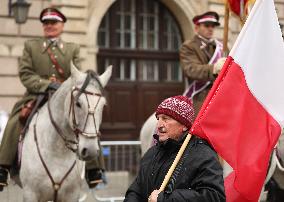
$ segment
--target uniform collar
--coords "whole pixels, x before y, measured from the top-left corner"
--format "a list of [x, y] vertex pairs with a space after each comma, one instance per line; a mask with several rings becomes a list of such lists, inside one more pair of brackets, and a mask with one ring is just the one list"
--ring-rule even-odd
[[65, 54], [66, 49], [65, 44], [66, 46], [65, 42], [60, 39], [61, 38], [56, 39], [52, 39], [52, 40], [45, 38], [42, 42], [42, 53], [43, 53], [49, 48], [47, 47], [53, 46], [57, 48], [58, 48], [59, 52], [60, 51], [64, 56]]
[[215, 40], [213, 38], [209, 39], [207, 39], [204, 37], [198, 34], [199, 35], [197, 35], [200, 40], [207, 44], [214, 43]]
[[201, 50], [205, 48], [210, 44], [212, 45], [216, 45], [215, 39], [214, 38], [210, 39], [207, 39], [203, 37], [202, 36], [197, 34], [195, 37], [195, 40], [200, 44], [200, 48]]

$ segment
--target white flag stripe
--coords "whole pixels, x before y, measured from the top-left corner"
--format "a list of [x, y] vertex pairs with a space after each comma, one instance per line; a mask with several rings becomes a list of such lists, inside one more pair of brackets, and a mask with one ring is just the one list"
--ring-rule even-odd
[[[273, 0], [257, 0], [257, 1], [252, 11], [253, 12], [248, 19], [244, 28], [240, 34], [230, 54], [230, 56], [234, 58], [235, 62], [240, 65], [245, 75], [245, 78], [249, 89], [256, 98], [263, 106], [279, 123], [283, 128], [284, 124], [284, 45], [281, 32]], [[260, 32], [256, 32], [256, 30], [261, 30]]]

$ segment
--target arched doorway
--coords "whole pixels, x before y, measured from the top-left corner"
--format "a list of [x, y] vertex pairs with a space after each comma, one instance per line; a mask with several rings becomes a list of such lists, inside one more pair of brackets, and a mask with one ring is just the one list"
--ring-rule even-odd
[[174, 18], [168, 9], [158, 1], [154, 0], [117, 0], [110, 8], [104, 17], [100, 25], [98, 35], [98, 41], [99, 51], [97, 57], [99, 73], [103, 72], [105, 67], [111, 64], [114, 66], [112, 78], [107, 88], [107, 93], [108, 105], [105, 110], [103, 123], [101, 127], [104, 140], [134, 140], [138, 138], [140, 129], [142, 125], [149, 115], [153, 113], [159, 103], [165, 98], [174, 95], [181, 94], [183, 90], [183, 85], [182, 72], [179, 66], [179, 57], [178, 52], [182, 39], [178, 25]]

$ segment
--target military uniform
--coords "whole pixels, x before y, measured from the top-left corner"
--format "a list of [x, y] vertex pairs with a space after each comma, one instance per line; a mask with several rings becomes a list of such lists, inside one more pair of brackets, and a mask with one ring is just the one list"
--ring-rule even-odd
[[48, 78], [52, 77], [61, 78], [56, 69], [54, 64], [52, 63], [46, 49], [50, 48], [64, 72], [64, 76], [63, 80], [67, 79], [70, 75], [70, 65], [72, 60], [76, 67], [80, 67], [79, 50], [79, 45], [72, 43], [67, 43], [61, 40], [54, 42], [44, 38], [39, 39], [34, 39], [25, 42], [24, 51], [19, 63], [19, 76], [22, 83], [27, 89], [23, 98], [16, 103], [12, 111], [3, 135], [3, 139], [0, 148], [0, 165], [6, 165], [11, 166], [16, 155], [21, 125], [19, 121], [19, 113], [24, 104], [31, 100], [36, 98], [39, 93], [43, 93], [47, 90], [48, 86], [51, 82]]
[[[184, 73], [188, 80], [189, 86], [194, 80], [203, 81], [213, 81], [217, 77], [213, 73], [213, 64], [208, 64], [215, 50], [216, 46], [213, 41], [210, 48], [207, 44], [206, 47], [202, 44], [202, 39], [196, 34], [193, 39], [188, 41], [184, 42], [180, 50], [180, 59], [181, 63]], [[203, 90], [197, 94], [193, 98], [194, 108], [196, 112], [198, 112], [202, 104], [210, 89], [211, 85], [209, 85]]]
[[[193, 92], [194, 90], [194, 97], [191, 91], [190, 95], [185, 94], [190, 97], [193, 98], [194, 108], [197, 115], [205, 98], [207, 95], [216, 76], [214, 73], [214, 64], [221, 56], [221, 48], [219, 49], [222, 45], [215, 39], [207, 39], [203, 36], [197, 33], [192, 40], [185, 41], [182, 45], [180, 52], [180, 60], [183, 70], [188, 82], [189, 86], [193, 86], [194, 83]], [[215, 12], [210, 11], [203, 14], [195, 16], [192, 21], [197, 26], [203, 23], [204, 25], [219, 26], [219, 15]], [[198, 90], [194, 88], [199, 88]]]

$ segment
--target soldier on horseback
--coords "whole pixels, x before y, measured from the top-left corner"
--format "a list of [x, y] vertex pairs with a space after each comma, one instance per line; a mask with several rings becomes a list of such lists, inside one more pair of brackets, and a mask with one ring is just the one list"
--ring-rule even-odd
[[[0, 191], [2, 191], [4, 186], [8, 185], [7, 180], [8, 174], [11, 168], [13, 167], [16, 160], [17, 149], [20, 133], [24, 135], [26, 121], [29, 114], [34, 111], [33, 107], [37, 108], [42, 105], [46, 99], [46, 95], [48, 91], [56, 91], [62, 82], [66, 80], [70, 75], [70, 65], [71, 61], [78, 67], [80, 67], [79, 46], [78, 44], [66, 42], [61, 39], [60, 36], [63, 31], [64, 23], [68, 20], [58, 9], [49, 7], [42, 10], [39, 18], [43, 27], [44, 37], [42, 38], [29, 40], [25, 42], [23, 53], [19, 63], [19, 76], [22, 83], [26, 88], [27, 90], [23, 98], [15, 104], [5, 129], [2, 142], [0, 148]], [[90, 162], [87, 162], [86, 177], [88, 183], [90, 187], [94, 187], [98, 182], [102, 182], [102, 177], [104, 166], [101, 154], [100, 158]]]
[[219, 20], [219, 16], [216, 12], [210, 11], [204, 13], [200, 15], [195, 16], [192, 20], [195, 26], [196, 34], [192, 40], [185, 41], [182, 46], [180, 50], [180, 59], [183, 70], [188, 82], [188, 87], [184, 94], [188, 97], [193, 99], [194, 107], [196, 112], [198, 112], [212, 85], [212, 83], [221, 69], [226, 58], [222, 58], [222, 54], [223, 48], [221, 43], [217, 39], [213, 38], [213, 36], [216, 26], [220, 26]]

